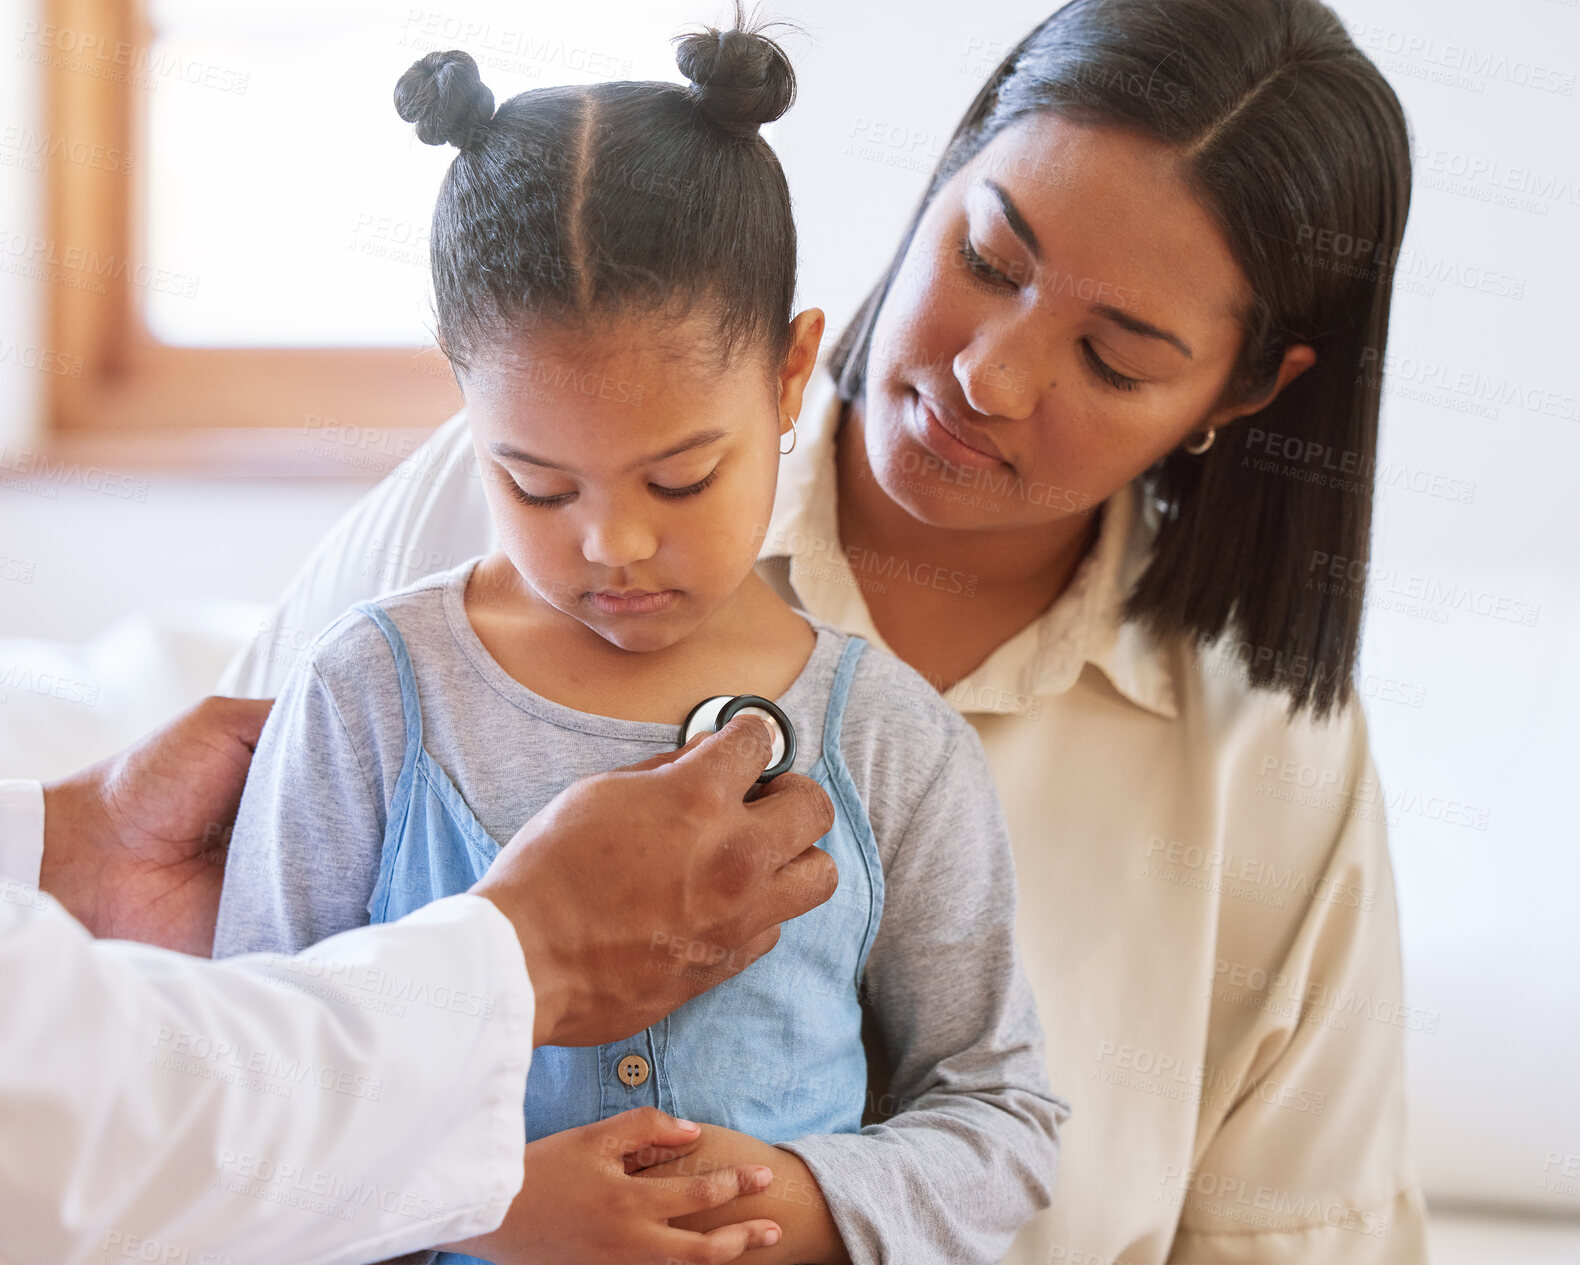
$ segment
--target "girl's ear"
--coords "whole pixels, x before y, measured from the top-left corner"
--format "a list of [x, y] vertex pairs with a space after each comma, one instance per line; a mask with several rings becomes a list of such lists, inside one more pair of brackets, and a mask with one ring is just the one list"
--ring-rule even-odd
[[801, 412], [805, 388], [816, 368], [818, 352], [825, 327], [825, 314], [821, 309], [811, 308], [800, 313], [791, 321], [791, 346], [779, 374], [779, 404], [781, 435], [787, 433]]

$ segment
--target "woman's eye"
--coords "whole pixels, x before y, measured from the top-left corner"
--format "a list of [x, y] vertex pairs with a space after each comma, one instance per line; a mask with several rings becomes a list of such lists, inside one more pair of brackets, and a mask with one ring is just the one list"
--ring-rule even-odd
[[1084, 355], [1093, 371], [1103, 380], [1115, 388], [1126, 391], [1133, 391], [1143, 384], [1142, 380], [1124, 375], [1114, 369], [1099, 357], [1089, 342], [1083, 340], [1081, 345]]
[[957, 253], [972, 274], [986, 281], [1003, 283], [1016, 286], [1014, 279], [988, 261], [972, 244], [968, 236], [960, 238]]
[[507, 478], [506, 482], [509, 491], [521, 504], [534, 507], [547, 508], [555, 507], [568, 503], [576, 493], [570, 492], [547, 496], [538, 496], [527, 492], [516, 483], [514, 479]]
[[713, 484], [717, 478], [718, 472], [716, 468], [704, 478], [697, 482], [682, 488], [671, 488], [656, 484], [649, 485], [654, 492], [661, 496], [673, 499], [679, 499], [696, 495], [700, 493]]

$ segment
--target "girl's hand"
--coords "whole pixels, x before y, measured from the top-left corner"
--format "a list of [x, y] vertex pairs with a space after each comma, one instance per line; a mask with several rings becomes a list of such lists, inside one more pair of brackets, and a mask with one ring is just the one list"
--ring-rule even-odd
[[641, 1176], [673, 1180], [684, 1175], [696, 1176], [737, 1171], [744, 1166], [759, 1165], [773, 1168], [774, 1180], [755, 1191], [742, 1191], [742, 1197], [727, 1206], [705, 1209], [673, 1221], [674, 1225], [690, 1230], [706, 1231], [743, 1217], [770, 1217], [783, 1229], [782, 1240], [777, 1245], [765, 1242], [750, 1254], [751, 1265], [849, 1265], [850, 1258], [814, 1175], [799, 1156], [745, 1134], [717, 1126], [704, 1125], [696, 1142], [681, 1152], [655, 1154]]
[[738, 1197], [764, 1190], [772, 1180], [772, 1172], [758, 1163], [712, 1164], [707, 1172], [665, 1173], [646, 1167], [659, 1159], [678, 1166], [699, 1143], [703, 1130], [648, 1106], [529, 1143], [525, 1152], [525, 1180], [502, 1225], [491, 1234], [447, 1246], [504, 1265], [721, 1265], [736, 1260], [745, 1250], [778, 1244], [781, 1233], [774, 1221], [716, 1214], [707, 1232], [670, 1226], [669, 1220], [720, 1208]]

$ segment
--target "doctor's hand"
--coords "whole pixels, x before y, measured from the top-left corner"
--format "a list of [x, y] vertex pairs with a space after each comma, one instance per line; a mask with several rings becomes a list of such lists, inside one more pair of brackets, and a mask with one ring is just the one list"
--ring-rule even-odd
[[492, 900], [515, 924], [535, 994], [534, 1045], [592, 1045], [622, 1039], [659, 1020], [693, 997], [750, 965], [777, 942], [780, 924], [826, 901], [839, 880], [833, 858], [814, 845], [834, 824], [833, 806], [824, 790], [808, 778], [788, 773], [774, 779], [748, 803], [744, 798], [771, 759], [772, 740], [765, 721], [740, 715], [718, 732], [637, 765], [584, 779], [563, 791], [522, 828], [473, 891]]
[[45, 843], [40, 885], [97, 937], [135, 940], [206, 957], [211, 952], [227, 843], [258, 736], [272, 705], [271, 701], [209, 697], [124, 752], [45, 788]]
[[[659, 1176], [640, 1173], [645, 1166], [689, 1154], [702, 1134], [700, 1128], [647, 1106], [531, 1142], [525, 1151], [525, 1180], [502, 1225], [490, 1234], [446, 1247], [505, 1265], [725, 1265], [749, 1249], [769, 1247], [779, 1242], [780, 1229], [772, 1220], [730, 1217], [726, 1205], [769, 1187], [773, 1174], [757, 1163], [713, 1166], [708, 1172]], [[669, 1220], [711, 1212], [714, 1228], [703, 1231], [675, 1228]]]

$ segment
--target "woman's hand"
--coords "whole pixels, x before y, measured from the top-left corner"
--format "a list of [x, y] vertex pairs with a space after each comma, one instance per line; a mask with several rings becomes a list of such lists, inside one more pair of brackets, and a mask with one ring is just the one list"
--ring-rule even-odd
[[[773, 1172], [754, 1162], [709, 1164], [707, 1172], [677, 1169], [700, 1144], [702, 1130], [648, 1106], [547, 1137], [526, 1146], [524, 1183], [501, 1226], [491, 1234], [447, 1246], [504, 1265], [725, 1265], [749, 1249], [777, 1245], [782, 1232], [773, 1221], [733, 1210], [732, 1202], [768, 1187]], [[696, 1214], [710, 1217], [706, 1231], [681, 1224]], [[667, 1161], [668, 1173], [649, 1166], [655, 1161]]]
[[850, 1258], [811, 1169], [795, 1154], [726, 1128], [704, 1125], [696, 1142], [674, 1158], [657, 1154], [656, 1162], [640, 1171], [643, 1179], [707, 1175], [713, 1171], [730, 1172], [742, 1166], [761, 1165], [772, 1169], [775, 1179], [761, 1191], [745, 1192], [732, 1202], [673, 1219], [671, 1224], [687, 1230], [705, 1231], [741, 1218], [770, 1218], [782, 1228], [782, 1241], [751, 1252], [747, 1259], [754, 1265], [849, 1265]]

